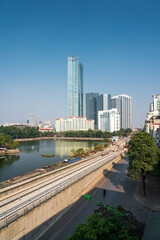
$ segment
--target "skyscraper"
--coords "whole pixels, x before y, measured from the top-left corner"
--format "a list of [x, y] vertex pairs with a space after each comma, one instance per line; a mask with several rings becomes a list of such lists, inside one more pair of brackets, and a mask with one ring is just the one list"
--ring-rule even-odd
[[99, 95], [99, 93], [87, 93], [86, 96], [86, 115], [87, 119], [94, 119], [95, 121], [95, 127], [97, 130], [98, 126], [98, 111], [109, 110], [111, 109], [111, 94], [103, 94]]
[[111, 94], [102, 94], [96, 97], [96, 121], [97, 125], [96, 128], [98, 128], [98, 113], [99, 111], [110, 110], [111, 108]]
[[97, 120], [95, 119], [97, 119], [96, 115], [97, 117], [96, 108], [96, 97], [99, 96], [99, 93], [86, 93], [86, 116], [88, 120], [95, 120], [95, 128], [97, 125]]
[[82, 117], [83, 115], [83, 66], [79, 61], [79, 57], [68, 57], [68, 87], [67, 112], [68, 117], [72, 116], [77, 117]]
[[112, 97], [112, 108], [117, 108], [117, 110], [120, 114], [120, 128], [126, 129], [128, 128], [132, 128], [132, 98], [129, 96], [123, 94], [116, 96]]
[[98, 96], [97, 96], [96, 100], [97, 104], [96, 103], [97, 107], [97, 112], [100, 111], [106, 110], [110, 110], [111, 108], [111, 94], [102, 94]]

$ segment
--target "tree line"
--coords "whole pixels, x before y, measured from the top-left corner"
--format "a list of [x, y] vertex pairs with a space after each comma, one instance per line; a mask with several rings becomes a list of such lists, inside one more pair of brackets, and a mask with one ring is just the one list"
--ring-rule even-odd
[[3, 134], [12, 136], [15, 139], [28, 138], [32, 138], [39, 137], [40, 135], [38, 126], [37, 128], [35, 127], [31, 127], [27, 126], [23, 128], [22, 129], [14, 126], [7, 126], [9, 127], [0, 126], [0, 133], [4, 133]]
[[0, 148], [14, 149], [18, 147], [20, 145], [19, 142], [15, 142], [12, 136], [10, 135], [5, 134], [1, 133], [0, 134]]
[[81, 137], [100, 138], [109, 138], [113, 136], [127, 136], [129, 132], [130, 133], [133, 131], [130, 129], [120, 129], [119, 131], [111, 133], [106, 131], [96, 130], [92, 130], [90, 129], [86, 131], [75, 131], [57, 132], [39, 132], [39, 127], [33, 127], [27, 126], [21, 129], [14, 126], [7, 126], [9, 127], [0, 126], [0, 133], [10, 135], [15, 139], [27, 138], [46, 137], [55, 137], [53, 136], [62, 137]]
[[94, 130], [90, 129], [86, 131], [81, 130], [79, 131], [70, 131], [60, 132], [56, 133], [57, 136], [72, 137], [82, 137], [99, 138], [109, 138], [113, 136], [126, 136], [133, 131], [130, 129], [121, 129], [118, 131], [112, 133], [110, 132], [98, 130]]

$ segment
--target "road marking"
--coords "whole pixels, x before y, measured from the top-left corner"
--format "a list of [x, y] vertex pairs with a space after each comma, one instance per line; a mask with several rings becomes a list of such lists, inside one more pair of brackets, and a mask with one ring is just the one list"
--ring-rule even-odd
[[[87, 199], [85, 202], [77, 212], [76, 211], [74, 215], [72, 215], [72, 216], [68, 222], [64, 225], [63, 226], [59, 232], [54, 233], [54, 235], [50, 236], [52, 237], [48, 239], [50, 240], [54, 240], [65, 228], [71, 221], [79, 212], [87, 203], [88, 201]], [[105, 176], [102, 176], [105, 178], [101, 184], [97, 186], [97, 189], [91, 194], [93, 195], [97, 194], [96, 193], [103, 184], [108, 180], [107, 178], [113, 174], [114, 172], [113, 166], [112, 169], [113, 170], [107, 177], [106, 179]], [[54, 225], [53, 223], [52, 227]]]
[[48, 240], [52, 240], [54, 236], [55, 237], [57, 233], [58, 232], [53, 233], [55, 234]]
[[[71, 221], [79, 212], [87, 203], [89, 200], [84, 201], [86, 202], [80, 207], [82, 208], [78, 208], [80, 209], [76, 212], [75, 213], [70, 219], [63, 227], [62, 229], [61, 227], [61, 230], [52, 236], [49, 240], [54, 240], [64, 229]], [[98, 189], [95, 190], [92, 195], [96, 195], [95, 194], [101, 186], [105, 183], [106, 179], [104, 179], [104, 180], [98, 187], [97, 185]], [[111, 176], [113, 172], [112, 172], [107, 176]]]

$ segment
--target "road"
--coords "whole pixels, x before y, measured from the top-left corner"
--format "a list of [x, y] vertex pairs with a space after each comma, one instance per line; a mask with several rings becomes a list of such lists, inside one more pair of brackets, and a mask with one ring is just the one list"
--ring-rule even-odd
[[[135, 191], [137, 183], [134, 181], [129, 179], [126, 174], [128, 165], [127, 159], [122, 159], [119, 163], [114, 165], [114, 167], [110, 172], [104, 171], [104, 175], [101, 181], [91, 190], [93, 191], [86, 193], [96, 200], [113, 207], [120, 205], [126, 209], [130, 211], [136, 216], [139, 221], [144, 222], [146, 221], [148, 215], [149, 209], [145, 207], [138, 202], [134, 196]], [[94, 212], [97, 207], [96, 203], [95, 203], [82, 197], [59, 219], [59, 220], [48, 229], [46, 233], [41, 236], [40, 240], [64, 240], [73, 233], [77, 225], [83, 222], [85, 218]], [[106, 189], [106, 197], [103, 196], [103, 189]]]

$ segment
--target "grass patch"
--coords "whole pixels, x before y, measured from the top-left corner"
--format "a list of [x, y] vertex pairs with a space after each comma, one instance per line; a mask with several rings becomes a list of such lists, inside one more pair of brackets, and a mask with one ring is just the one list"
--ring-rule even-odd
[[54, 157], [56, 155], [48, 154], [41, 154], [42, 157]]

